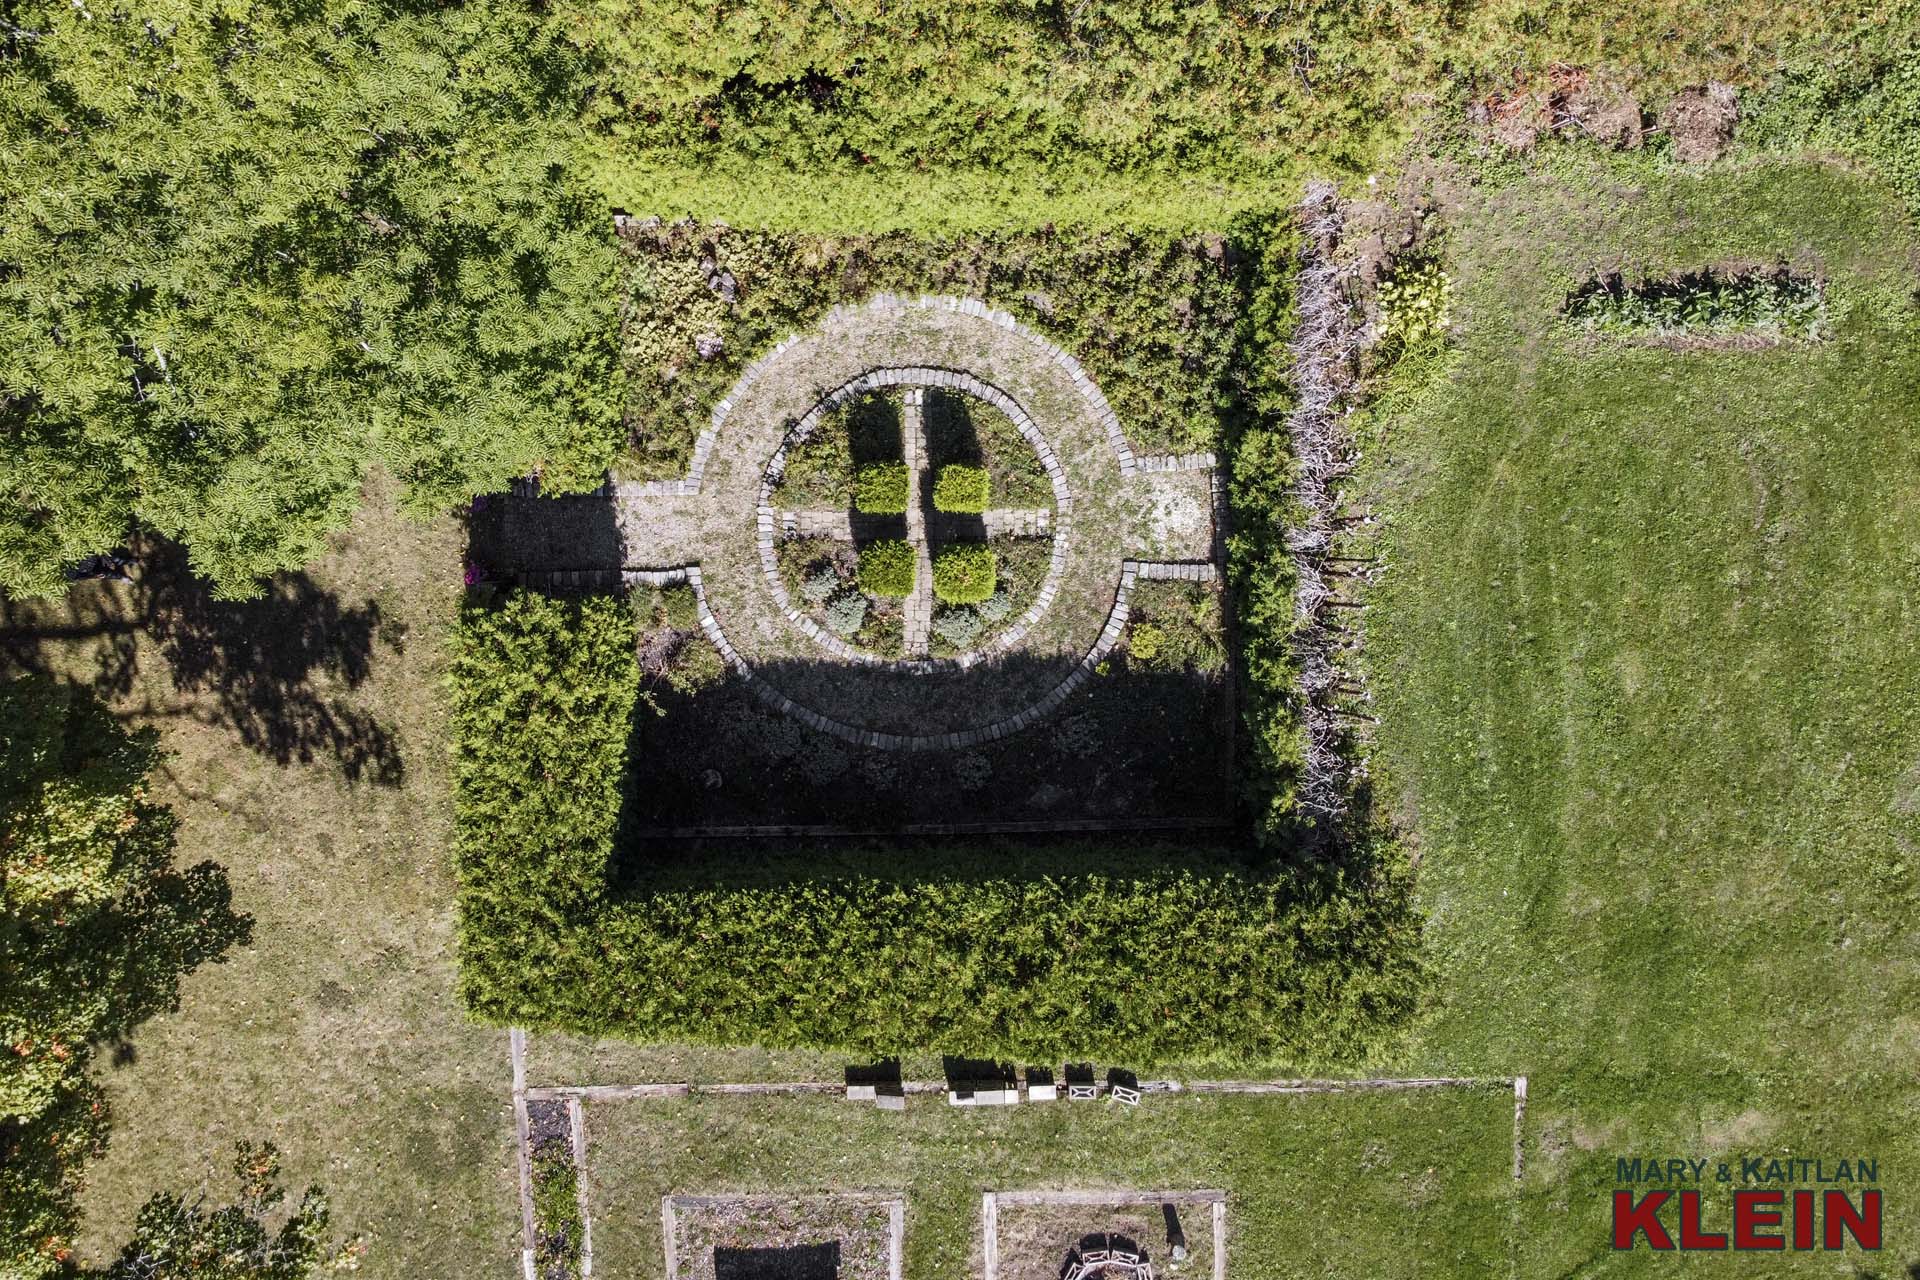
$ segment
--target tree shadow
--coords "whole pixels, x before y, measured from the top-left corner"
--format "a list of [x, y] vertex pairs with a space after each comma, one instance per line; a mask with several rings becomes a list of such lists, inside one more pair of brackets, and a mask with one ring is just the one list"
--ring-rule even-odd
[[157, 735], [149, 728], [129, 733], [85, 686], [31, 676], [0, 695], [0, 712], [21, 729], [18, 744], [52, 740], [59, 749], [38, 761], [22, 753], [0, 761], [0, 793], [15, 801], [38, 794], [36, 773], [54, 767], [74, 786], [106, 795], [131, 790], [134, 797], [127, 821], [115, 831], [114, 877], [107, 895], [92, 903], [77, 901], [54, 913], [27, 909], [10, 921], [9, 958], [21, 971], [56, 976], [73, 990], [107, 992], [107, 1002], [88, 1027], [90, 1039], [110, 1046], [115, 1063], [131, 1062], [136, 1052], [127, 1038], [134, 1027], [156, 1013], [178, 1008], [181, 977], [251, 941], [253, 918], [233, 910], [231, 886], [225, 869], [210, 860], [182, 869], [173, 864], [175, 817], [169, 809], [144, 798], [139, 785], [160, 761]]
[[250, 749], [281, 764], [332, 759], [349, 780], [397, 787], [406, 777], [398, 736], [371, 712], [319, 687], [322, 680], [353, 690], [369, 680], [377, 650], [404, 651], [406, 628], [372, 599], [349, 607], [303, 572], [277, 575], [266, 584], [264, 598], [239, 602], [214, 600], [206, 584], [192, 573], [182, 547], [152, 538], [139, 545], [133, 581], [122, 586], [80, 584], [60, 603], [0, 601], [0, 655], [18, 670], [54, 674], [50, 645], [73, 640], [94, 641], [92, 674], [83, 682], [100, 697], [127, 698], [135, 692], [141, 655], [139, 636], [148, 636], [166, 665], [174, 692], [191, 696], [184, 705], [138, 706], [129, 713], [142, 716], [182, 715], [229, 729]]

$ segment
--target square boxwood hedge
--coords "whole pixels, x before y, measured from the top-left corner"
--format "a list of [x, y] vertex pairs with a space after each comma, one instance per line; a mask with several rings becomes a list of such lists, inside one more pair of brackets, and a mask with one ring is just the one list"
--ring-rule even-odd
[[1111, 1057], [1142, 1066], [1181, 1058], [1247, 1062], [1352, 1060], [1410, 1012], [1419, 993], [1418, 930], [1403, 859], [1379, 858], [1375, 868], [1277, 864], [1236, 849], [1118, 841], [915, 848], [785, 845], [687, 862], [627, 858], [615, 877], [615, 850], [640, 678], [633, 613], [613, 596], [560, 601], [512, 591], [496, 607], [468, 606], [455, 630], [452, 687], [463, 997], [475, 1014], [496, 1023], [619, 1037], [883, 1054], [932, 1048], [976, 1057]]
[[882, 462], [863, 465], [856, 474], [854, 490], [855, 509], [864, 514], [902, 514], [907, 510], [910, 485], [910, 473], [904, 462]]
[[944, 603], [956, 605], [977, 604], [990, 598], [994, 593], [997, 581], [995, 560], [991, 549], [984, 543], [965, 543], [943, 549], [933, 561], [933, 587], [936, 597]]
[[988, 510], [990, 495], [990, 476], [984, 468], [962, 464], [950, 464], [940, 468], [934, 491], [934, 506], [940, 512], [963, 514], [977, 514]]
[[912, 594], [915, 585], [916, 555], [911, 545], [899, 539], [882, 539], [860, 547], [856, 580], [861, 589], [875, 596], [904, 598]]

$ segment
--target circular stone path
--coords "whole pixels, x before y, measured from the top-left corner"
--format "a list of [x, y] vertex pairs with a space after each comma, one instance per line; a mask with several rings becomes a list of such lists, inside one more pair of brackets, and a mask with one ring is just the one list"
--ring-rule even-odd
[[[626, 578], [685, 565], [701, 597], [702, 625], [730, 664], [768, 701], [826, 733], [863, 745], [911, 749], [965, 746], [1017, 732], [1051, 713], [1093, 670], [1124, 631], [1127, 594], [1136, 576], [1210, 579], [1219, 493], [1211, 454], [1137, 459], [1127, 447], [1117, 416], [1077, 362], [1056, 345], [975, 300], [881, 295], [864, 305], [835, 308], [811, 331], [788, 338], [748, 368], [718, 407], [684, 480], [617, 486], [616, 510]], [[782, 533], [767, 477], [786, 445], [839, 400], [885, 387], [942, 388], [979, 397], [1008, 415], [1044, 460], [1054, 494], [1052, 561], [1039, 601], [990, 647], [954, 660], [887, 661], [850, 649], [792, 608], [773, 564], [772, 545]]]

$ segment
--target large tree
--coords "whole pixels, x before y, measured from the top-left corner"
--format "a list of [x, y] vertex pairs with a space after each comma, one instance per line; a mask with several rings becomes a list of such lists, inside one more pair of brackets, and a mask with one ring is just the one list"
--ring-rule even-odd
[[143, 1019], [176, 1003], [180, 976], [245, 937], [250, 921], [233, 913], [225, 874], [211, 863], [180, 871], [171, 861], [176, 820], [146, 792], [158, 749], [152, 733], [127, 733], [86, 692], [35, 677], [0, 685], [0, 1277], [31, 1276], [54, 1270], [63, 1261], [75, 1216], [73, 1196], [80, 1161], [105, 1139], [105, 1105], [84, 1072], [97, 1045], [122, 1037]]
[[0, 371], [0, 589], [22, 594], [58, 591], [63, 562], [114, 545], [134, 520], [180, 541], [223, 596], [250, 595], [260, 575], [309, 561], [352, 511], [366, 467], [380, 460], [402, 477], [416, 509], [435, 510], [537, 468], [559, 485], [595, 483], [618, 444], [617, 254], [607, 213], [580, 179], [578, 111], [586, 88], [584, 57], [523, 0], [478, 0], [471, 4], [161, 0], [0, 0]]

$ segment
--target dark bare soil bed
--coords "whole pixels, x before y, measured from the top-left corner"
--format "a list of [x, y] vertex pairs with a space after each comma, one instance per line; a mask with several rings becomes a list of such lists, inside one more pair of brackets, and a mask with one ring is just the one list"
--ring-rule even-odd
[[697, 1199], [677, 1196], [673, 1203], [675, 1265], [668, 1280], [888, 1280], [891, 1247], [889, 1203], [882, 1199], [853, 1196], [788, 1197], [746, 1196], [736, 1198]]

